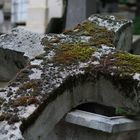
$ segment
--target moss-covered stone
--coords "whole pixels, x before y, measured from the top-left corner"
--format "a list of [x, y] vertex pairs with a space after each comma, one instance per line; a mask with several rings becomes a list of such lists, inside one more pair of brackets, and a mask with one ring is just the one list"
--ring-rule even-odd
[[29, 81], [20, 86], [16, 93], [18, 94], [16, 95], [21, 95], [34, 97], [39, 95], [41, 91], [41, 89], [40, 80], [33, 80]]
[[115, 60], [114, 62], [115, 62], [113, 65], [117, 66], [119, 71], [123, 74], [128, 74], [126, 73], [131, 74], [136, 73], [140, 73], [140, 57], [138, 56], [127, 53], [126, 53], [120, 52], [122, 53], [117, 53], [113, 55], [113, 56]]
[[84, 45], [80, 43], [77, 43], [73, 44], [62, 44], [58, 49], [56, 52], [55, 56], [54, 57], [54, 61], [61, 64], [69, 64], [81, 61], [84, 62], [87, 60], [89, 60], [89, 59], [93, 53], [94, 53], [95, 49], [87, 45]]
[[127, 53], [119, 53], [114, 56], [119, 60], [116, 64], [119, 66], [121, 66], [121, 70], [123, 70], [125, 72], [129, 72], [133, 73], [136, 72], [140, 73], [140, 57], [138, 56]]
[[20, 89], [24, 90], [31, 89], [36, 89], [39, 85], [37, 80], [32, 80], [28, 82], [27, 82], [22, 85], [21, 85]]
[[108, 30], [104, 27], [102, 27], [92, 22], [85, 22], [81, 24], [79, 24], [75, 27], [73, 31], [65, 32], [65, 34], [75, 35], [82, 36], [82, 35], [85, 36], [92, 36], [92, 38], [90, 42], [92, 42], [93, 45], [97, 46], [103, 44], [105, 44], [109, 46], [113, 46], [114, 36], [114, 32]]

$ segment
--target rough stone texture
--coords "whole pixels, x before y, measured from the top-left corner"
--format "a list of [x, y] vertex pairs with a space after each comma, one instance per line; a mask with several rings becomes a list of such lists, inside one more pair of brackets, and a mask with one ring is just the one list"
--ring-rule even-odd
[[15, 28], [15, 30], [14, 28], [10, 34], [5, 34], [0, 36], [0, 48], [2, 48], [24, 53], [24, 56], [26, 56], [31, 59], [40, 54], [43, 53], [43, 47], [40, 43], [40, 42], [43, 37], [43, 35], [41, 34], [39, 34], [27, 31], [22, 28]]
[[43, 39], [43, 35], [39, 34], [36, 34], [25, 30], [21, 28], [16, 28], [18, 29], [13, 29], [11, 33], [9, 34], [5, 34], [0, 36], [0, 57], [1, 55], [0, 64], [0, 81], [7, 82], [5, 81], [9, 81], [13, 78], [14, 78], [17, 73], [18, 72], [26, 66], [28, 61], [38, 55], [43, 53], [43, 47], [40, 43], [42, 37]]
[[[18, 140], [19, 138], [24, 139], [20, 132], [22, 132], [26, 140], [31, 139], [36, 140], [46, 138], [53, 129], [56, 124], [62, 119], [64, 115], [74, 107], [82, 103], [89, 102], [96, 102], [116, 108], [116, 114], [126, 115], [139, 115], [140, 109], [140, 94], [139, 96], [140, 88], [140, 66], [139, 68], [140, 58], [131, 54], [117, 50], [119, 41], [123, 42], [126, 38], [117, 32], [127, 29], [125, 26], [131, 26], [131, 22], [123, 19], [119, 19], [113, 16], [101, 16], [95, 15], [90, 17], [88, 20], [76, 26], [74, 29], [58, 35], [46, 35], [40, 43], [42, 36], [24, 31], [27, 35], [15, 31], [11, 35], [4, 35], [1, 39], [1, 47], [26, 53], [24, 55], [32, 58], [25, 68], [20, 71], [14, 79], [10, 82], [8, 87], [0, 90], [0, 101], [1, 105], [0, 122], [0, 137], [4, 139]], [[112, 19], [117, 24], [111, 24]], [[38, 51], [34, 50], [39, 47]], [[104, 21], [100, 21], [102, 17]], [[21, 43], [20, 47], [17, 46]]]
[[94, 15], [90, 17], [89, 16], [89, 21], [94, 22], [100, 25], [101, 26], [105, 27], [109, 30], [114, 32], [115, 34], [114, 42], [117, 49], [118, 49], [129, 52], [131, 50], [132, 40], [132, 21], [129, 21], [125, 19], [119, 18], [121, 17], [116, 17], [109, 15], [111, 16], [105, 15]]

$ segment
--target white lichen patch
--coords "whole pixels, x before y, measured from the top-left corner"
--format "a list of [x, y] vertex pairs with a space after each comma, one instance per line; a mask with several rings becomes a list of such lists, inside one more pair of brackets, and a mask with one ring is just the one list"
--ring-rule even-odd
[[42, 65], [40, 64], [44, 61], [42, 60], [38, 60], [36, 59], [30, 62], [32, 66], [33, 65]]
[[80, 68], [88, 67], [89, 66], [88, 63], [80, 62], [79, 67]]
[[42, 72], [43, 74], [42, 70], [34, 68], [32, 68], [32, 71], [33, 73], [29, 75], [30, 80], [35, 79], [40, 79], [41, 77]]
[[108, 45], [101, 45], [102, 48], [101, 49], [102, 54], [107, 55], [113, 52], [114, 49], [115, 51], [115, 48], [107, 46]]
[[96, 58], [99, 59], [100, 59], [102, 55], [100, 52], [97, 51], [91, 56]]
[[2, 88], [4, 89], [1, 88], [0, 91], [0, 98], [6, 98], [7, 97], [7, 93], [6, 89]]
[[118, 18], [112, 15], [108, 16], [101, 16], [101, 17], [98, 15], [94, 15], [90, 17], [89, 16], [88, 20], [97, 24], [100, 26], [107, 28], [108, 30], [112, 30], [112, 31], [116, 32], [123, 26], [128, 23], [132, 23], [132, 21], [130, 21], [123, 19], [119, 19], [118, 21]]
[[93, 37], [87, 36], [81, 36], [81, 41], [82, 43], [86, 43], [90, 41], [92, 38]]
[[24, 140], [24, 139], [21, 133], [20, 128], [21, 122], [16, 123], [9, 125], [11, 124], [9, 124], [5, 121], [1, 122], [0, 123], [0, 140]]
[[133, 75], [133, 79], [136, 80], [140, 81], [140, 73], [136, 73]]
[[93, 61], [95, 62], [91, 62], [91, 64], [95, 65], [99, 65], [101, 63], [98, 61]]
[[18, 113], [19, 117], [23, 118], [27, 118], [34, 112], [37, 107], [38, 106], [36, 106], [34, 104], [24, 107], [23, 106], [19, 107], [18, 106], [19, 111], [19, 115]]
[[49, 52], [47, 56], [44, 57], [50, 60], [55, 56], [55, 52], [53, 50]]
[[105, 55], [112, 54], [115, 52], [115, 48], [107, 46], [107, 45], [102, 44], [101, 47], [102, 48], [97, 49], [93, 55], [91, 56], [97, 58], [98, 60], [102, 59], [100, 58]]

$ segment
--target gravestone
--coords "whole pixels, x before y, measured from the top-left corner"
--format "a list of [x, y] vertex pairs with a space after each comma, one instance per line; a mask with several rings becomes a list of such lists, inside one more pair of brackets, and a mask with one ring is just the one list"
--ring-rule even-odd
[[[115, 115], [135, 116], [140, 114], [140, 66], [139, 68], [140, 58], [131, 54], [127, 53], [127, 47], [126, 38], [128, 39], [127, 34], [131, 36], [127, 27], [131, 28], [131, 21], [130, 21], [112, 16], [93, 15], [84, 22], [78, 25], [77, 27], [62, 34], [48, 34], [46, 36], [25, 31], [16, 30], [9, 34], [0, 36], [0, 46], [2, 50], [6, 49], [17, 52], [22, 52], [23, 56], [27, 57], [29, 61], [27, 65], [10, 81], [7, 87], [0, 89], [0, 103], [1, 107], [0, 114], [0, 140], [7, 140], [49, 140], [48, 136], [52, 133], [55, 127], [66, 114], [73, 108], [81, 104], [92, 102], [115, 108]], [[3, 60], [8, 58], [3, 56]], [[135, 120], [135, 124], [140, 125]], [[50, 140], [55, 140], [52, 136]], [[95, 138], [94, 134], [91, 138]], [[125, 52], [120, 50], [117, 49], [125, 50]], [[87, 118], [85, 118], [87, 124]], [[71, 136], [72, 132], [69, 133]], [[124, 140], [129, 140], [125, 138]]]
[[92, 0], [93, 1], [87, 0], [68, 0], [67, 10], [66, 21], [66, 27], [64, 28], [68, 29], [66, 28], [71, 28], [75, 25], [81, 22], [86, 19], [92, 14], [96, 13], [96, 1]]

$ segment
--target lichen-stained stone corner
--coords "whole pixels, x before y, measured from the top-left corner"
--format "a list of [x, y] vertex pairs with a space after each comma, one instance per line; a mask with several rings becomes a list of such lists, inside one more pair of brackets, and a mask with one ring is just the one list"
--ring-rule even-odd
[[[78, 25], [73, 29], [69, 31], [66, 31], [62, 34], [49, 34], [45, 36], [40, 35], [41, 40], [34, 41], [34, 50], [39, 44], [43, 51], [34, 57], [30, 58], [30, 61], [25, 68], [20, 71], [14, 79], [10, 81], [8, 87], [0, 89], [0, 103], [1, 107], [0, 114], [0, 139], [13, 140], [32, 139], [36, 140], [39, 138], [47, 137], [55, 125], [63, 118], [65, 114], [78, 105], [87, 102], [95, 102], [100, 104], [114, 107], [116, 110], [116, 115], [134, 116], [139, 115], [140, 109], [140, 65], [139, 67], [140, 60], [139, 56], [136, 56], [123, 51], [119, 50], [117, 46], [122, 44], [126, 38], [120, 30], [126, 31], [131, 25], [131, 21], [129, 21], [111, 16], [102, 16], [96, 15], [90, 17], [88, 20]], [[13, 45], [12, 41], [7, 43], [10, 39], [3, 39], [8, 37], [12, 38], [8, 34], [7, 37], [2, 36], [1, 43], [4, 42], [1, 48], [6, 48], [9, 43]], [[30, 33], [28, 39], [32, 42], [32, 37], [36, 34]], [[21, 41], [20, 45], [21, 51], [23, 46]], [[16, 38], [13, 43], [16, 47]], [[17, 38], [19, 34], [15, 32]], [[29, 52], [25, 49], [25, 53]], [[127, 46], [123, 47], [127, 49]]]

